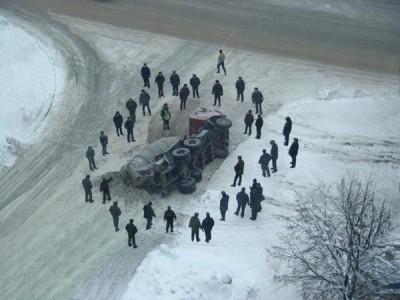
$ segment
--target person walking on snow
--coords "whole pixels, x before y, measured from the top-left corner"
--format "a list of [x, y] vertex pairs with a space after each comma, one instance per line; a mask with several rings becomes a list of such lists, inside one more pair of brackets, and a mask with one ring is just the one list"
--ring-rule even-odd
[[221, 194], [222, 196], [220, 200], [220, 205], [221, 221], [225, 221], [225, 218], [226, 212], [228, 209], [229, 197], [224, 190], [223, 192], [222, 190]]
[[262, 208], [261, 205], [261, 198], [260, 193], [262, 193], [263, 192], [259, 190], [260, 185], [256, 183], [254, 187], [251, 188], [250, 195], [250, 201], [251, 215], [250, 219], [254, 221], [256, 220], [258, 212], [260, 212]]
[[262, 172], [262, 176], [265, 177], [267, 176], [270, 177], [269, 162], [271, 160], [271, 156], [267, 153], [266, 149], [263, 149], [262, 151], [263, 153], [259, 159], [259, 163], [261, 166]]
[[115, 116], [114, 114], [113, 120], [116, 130], [118, 136], [122, 135], [123, 136], [122, 128], [123, 122], [123, 118], [119, 111], [116, 111]]
[[172, 96], [178, 96], [179, 89], [180, 79], [179, 75], [174, 71], [173, 71], [170, 77], [170, 82], [172, 86], [173, 92]]
[[299, 148], [298, 139], [296, 138], [294, 138], [292, 143], [289, 149], [289, 152], [288, 152], [292, 159], [291, 164], [291, 168], [295, 168], [296, 166], [296, 159], [298, 152]]
[[160, 114], [163, 122], [163, 129], [166, 130], [170, 130], [169, 123], [169, 122], [171, 118], [171, 114], [169, 110], [168, 104], [166, 102], [163, 106], [163, 107]]
[[151, 112], [149, 104], [150, 102], [150, 96], [145, 90], [141, 90], [141, 93], [139, 99], [139, 104], [143, 106], [142, 107], [143, 114], [145, 117], [145, 109], [147, 108], [149, 114], [151, 117]]
[[206, 213], [206, 217], [202, 222], [202, 227], [204, 231], [205, 235], [205, 240], [208, 244], [211, 239], [211, 232], [214, 225], [214, 221], [213, 218], [210, 217], [210, 213], [208, 212]]
[[283, 134], [285, 139], [284, 144], [286, 146], [288, 146], [289, 142], [289, 138], [292, 128], [292, 122], [290, 117], [286, 117], [286, 122], [283, 129]]
[[176, 215], [174, 211], [172, 210], [170, 206], [168, 206], [168, 207], [164, 214], [164, 219], [166, 222], [166, 233], [170, 232], [168, 231], [174, 232], [173, 228], [174, 222], [175, 219], [176, 221]]
[[144, 87], [146, 87], [150, 88], [150, 82], [149, 80], [151, 76], [151, 72], [149, 68], [146, 63], [144, 63], [142, 68], [141, 69], [141, 75], [143, 79], [144, 83]]
[[82, 180], [82, 184], [84, 189], [85, 195], [85, 202], [93, 203], [92, 195], [92, 191], [91, 191], [93, 187], [90, 179], [90, 175], [86, 175], [86, 177]]
[[270, 141], [271, 147], [270, 154], [272, 161], [272, 173], [278, 172], [277, 171], [277, 167], [278, 151], [278, 147], [275, 141], [273, 140]]
[[245, 129], [244, 134], [248, 134], [250, 137], [252, 130], [252, 125], [254, 121], [254, 117], [252, 113], [252, 110], [249, 110], [246, 114], [244, 120], [245, 125]]
[[242, 103], [244, 100], [244, 99], [245, 81], [241, 78], [243, 77], [238, 77], [238, 79], [235, 84], [237, 92], [237, 99], [235, 100], [239, 101], [239, 97]]
[[263, 99], [264, 101], [263, 95], [258, 89], [256, 86], [254, 89], [254, 91], [252, 94], [252, 101], [255, 105], [256, 110], [256, 114], [263, 114], [262, 111], [262, 105]]
[[137, 102], [134, 100], [130, 98], [126, 103], [126, 108], [128, 109], [130, 116], [131, 119], [135, 124], [136, 120], [136, 116]]
[[212, 89], [212, 95], [214, 95], [214, 102], [213, 106], [216, 106], [217, 102], [219, 107], [221, 106], [221, 98], [223, 95], [223, 88], [221, 84], [220, 85], [219, 80], [216, 80], [216, 81]]
[[164, 97], [163, 84], [164, 86], [165, 79], [164, 74], [163, 76], [162, 72], [159, 72], [155, 79], [155, 83], [157, 84], [158, 88], [158, 94], [159, 98]]
[[246, 193], [245, 191], [245, 187], [243, 187], [240, 192], [236, 195], [237, 204], [238, 204], [235, 214], [235, 215], [239, 215], [239, 211], [241, 211], [241, 217], [243, 218], [244, 216], [246, 205], [250, 204], [249, 203], [249, 197]]
[[107, 154], [111, 154], [107, 152], [108, 138], [104, 133], [104, 131], [101, 131], [100, 134], [100, 138], [99, 136], [100, 143], [102, 147], [102, 155], [105, 156]]
[[117, 204], [118, 204], [117, 201], [114, 201], [112, 206], [110, 206], [109, 210], [111, 215], [112, 215], [114, 225], [115, 229], [115, 232], [118, 232], [119, 230], [119, 216], [121, 215], [121, 211]]
[[234, 167], [235, 175], [233, 183], [231, 186], [234, 187], [236, 186], [236, 182], [238, 178], [239, 180], [238, 185], [241, 186], [242, 176], [244, 172], [244, 161], [242, 160], [242, 156], [238, 156], [238, 161], [236, 165]]
[[199, 230], [202, 229], [202, 226], [199, 219], [199, 214], [197, 212], [190, 218], [189, 225], [190, 229], [191, 227], [191, 239], [193, 243], [195, 236], [198, 243], [200, 240], [199, 234]]
[[134, 142], [136, 141], [133, 134], [133, 130], [134, 124], [130, 118], [131, 117], [128, 117], [125, 123], [125, 128], [127, 131], [127, 140], [129, 144], [132, 140]]
[[109, 184], [112, 180], [112, 177], [108, 178], [110, 179], [105, 179], [103, 176], [102, 181], [100, 184], [100, 192], [104, 193], [103, 194], [103, 203], [104, 205], [107, 197], [108, 202], [109, 201], [111, 200]]
[[193, 75], [189, 82], [192, 88], [193, 96], [193, 98], [199, 98], [199, 93], [198, 89], [200, 84], [201, 83], [199, 78], [195, 75], [197, 74], [193, 74]]
[[145, 205], [143, 209], [144, 213], [144, 217], [147, 221], [146, 228], [146, 230], [150, 229], [152, 225], [152, 218], [156, 216], [152, 207], [152, 202], [150, 202], [146, 205]]
[[225, 55], [222, 50], [219, 50], [218, 60], [217, 67], [217, 73], [220, 73], [220, 66], [224, 72], [225, 76], [226, 75], [225, 62], [225, 57], [226, 59]]
[[261, 137], [261, 131], [263, 124], [263, 120], [261, 116], [262, 115], [258, 115], [255, 123], [256, 131], [256, 139], [260, 139]]
[[180, 103], [180, 110], [186, 109], [186, 103], [188, 96], [189, 98], [190, 92], [190, 91], [186, 84], [184, 84], [179, 93]]
[[95, 153], [94, 149], [90, 146], [89, 145], [86, 152], [86, 156], [88, 160], [90, 169], [92, 171], [94, 171], [94, 169], [97, 169], [94, 158], [95, 154]]
[[138, 231], [136, 226], [135, 226], [133, 222], [135, 220], [131, 219], [130, 220], [130, 221], [126, 226], [125, 228], [128, 234], [128, 245], [129, 247], [133, 246], [133, 248], [137, 248], [137, 246], [135, 240], [135, 236]]

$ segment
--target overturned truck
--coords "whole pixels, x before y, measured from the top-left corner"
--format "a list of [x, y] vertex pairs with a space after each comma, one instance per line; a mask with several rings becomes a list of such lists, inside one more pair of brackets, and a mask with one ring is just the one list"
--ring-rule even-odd
[[147, 189], [153, 192], [158, 192], [165, 196], [171, 191], [176, 188], [183, 194], [188, 194], [193, 193], [196, 189], [196, 183], [202, 181], [202, 171], [206, 165], [216, 158], [226, 158], [229, 153], [228, 149], [229, 145], [229, 129], [233, 124], [222, 112], [216, 111], [208, 111], [203, 109], [192, 114], [189, 120], [189, 135], [182, 138], [178, 137], [170, 137], [162, 138], [146, 146], [125, 165], [121, 170], [121, 176], [125, 184]]

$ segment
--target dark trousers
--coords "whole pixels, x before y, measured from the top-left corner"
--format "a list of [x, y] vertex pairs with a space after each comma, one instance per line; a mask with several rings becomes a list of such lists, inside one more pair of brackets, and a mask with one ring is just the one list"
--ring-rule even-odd
[[145, 116], [145, 109], [147, 106], [147, 110], [149, 114], [150, 115], [151, 115], [151, 111], [149, 105], [149, 104], [145, 105], [142, 105], [143, 116], [144, 114]]
[[224, 64], [224, 62], [219, 62], [217, 65], [217, 73], [220, 73], [220, 66], [224, 72], [225, 76], [226, 74], [226, 70]]
[[251, 218], [252, 220], [256, 220], [258, 211], [257, 210], [252, 208], [251, 211]]
[[169, 230], [169, 228], [172, 233], [173, 231], [173, 220], [167, 220], [166, 227], [166, 231], [168, 234]]
[[144, 87], [146, 87], [150, 88], [150, 83], [149, 78], [143, 78], [144, 83]]
[[233, 186], [236, 186], [236, 182], [239, 178], [238, 185], [239, 187], [241, 184], [242, 178], [242, 174], [240, 174], [236, 173], [234, 179]]
[[194, 98], [197, 96], [198, 99], [199, 97], [198, 87], [192, 87], [193, 97]]
[[219, 95], [214, 95], [214, 102], [213, 106], [217, 106], [216, 105], [218, 101], [218, 106], [221, 106], [221, 96]]
[[244, 217], [245, 209], [246, 205], [241, 205], [239, 203], [237, 209], [235, 213], [237, 216], [239, 213], [240, 210], [241, 212], [240, 214], [242, 218]]
[[117, 216], [113, 216], [113, 221], [116, 232], [117, 231], [120, 229], [118, 229], [119, 223], [119, 217]]
[[136, 110], [129, 110], [130, 117], [133, 123], [137, 122], [136, 121]]
[[107, 197], [107, 200], [111, 200], [110, 192], [108, 188], [107, 190], [103, 190], [103, 203], [104, 205]]
[[255, 106], [256, 110], [256, 114], [262, 114], [262, 108], [261, 103], [257, 103], [256, 101]]
[[148, 218], [146, 218], [147, 221], [146, 226], [146, 230], [150, 229], [152, 225], [152, 217]]
[[132, 141], [135, 141], [133, 133], [133, 130], [128, 130], [127, 133], [127, 139], [128, 143]]
[[180, 110], [186, 109], [186, 103], [187, 99], [181, 99], [180, 104]]
[[122, 127], [120, 126], [116, 126], [116, 131], [118, 136], [123, 135]]
[[237, 90], [237, 98], [236, 100], [238, 101], [240, 99], [242, 103], [244, 100], [244, 91]]
[[289, 135], [291, 134], [286, 134], [288, 135], [284, 135], [285, 140], [284, 143], [285, 146], [288, 146], [289, 142]]
[[128, 245], [131, 246], [133, 245], [133, 247], [137, 247], [135, 241], [135, 234], [128, 234]]
[[89, 202], [93, 201], [92, 198], [92, 191], [89, 189], [86, 190], [85, 188], [85, 202]]
[[262, 176], [265, 177], [267, 176], [270, 177], [270, 173], [269, 166], [267, 165], [261, 165], [262, 172]]
[[211, 229], [204, 229], [205, 235], [205, 239], [207, 243], [211, 240]]
[[292, 159], [291, 166], [293, 168], [297, 167], [296, 166], [296, 156], [291, 156]]
[[158, 85], [158, 94], [159, 98], [164, 97], [163, 86], [164, 85]]
[[256, 139], [260, 139], [261, 137], [261, 128], [257, 128], [256, 126]]
[[93, 169], [97, 169], [97, 168], [95, 164], [94, 158], [88, 158], [90, 170], [93, 171], [95, 170]]
[[272, 170], [276, 172], [277, 170], [277, 163], [276, 165], [277, 159], [272, 158]]
[[193, 243], [195, 237], [196, 237], [196, 241], [198, 242], [200, 241], [199, 234], [199, 230], [192, 230], [191, 233], [191, 239]]
[[252, 128], [252, 124], [245, 124], [245, 129], [244, 133], [247, 134], [247, 131], [249, 136], [251, 135]]
[[104, 146], [102, 143], [101, 147], [102, 145], [102, 154], [104, 157], [107, 153], [108, 155], [107, 149], [107, 145], [105, 144]]
[[171, 95], [175, 96], [178, 96], [179, 90], [179, 85], [174, 85], [172, 86], [173, 90], [173, 94]]
[[226, 211], [228, 210], [224, 209], [220, 209], [221, 216], [221, 220], [225, 221]]
[[163, 120], [163, 129], [166, 130], [170, 130], [169, 124], [169, 120]]

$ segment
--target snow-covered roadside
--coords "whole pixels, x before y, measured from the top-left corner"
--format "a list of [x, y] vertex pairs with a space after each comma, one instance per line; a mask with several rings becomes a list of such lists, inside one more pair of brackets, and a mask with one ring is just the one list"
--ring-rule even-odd
[[26, 144], [33, 143], [45, 129], [47, 119], [57, 102], [62, 98], [65, 76], [63, 56], [52, 46], [51, 40], [29, 28], [21, 27], [16, 19], [7, 18], [0, 15], [0, 63], [1, 67], [0, 80], [0, 168], [13, 165], [19, 153]]

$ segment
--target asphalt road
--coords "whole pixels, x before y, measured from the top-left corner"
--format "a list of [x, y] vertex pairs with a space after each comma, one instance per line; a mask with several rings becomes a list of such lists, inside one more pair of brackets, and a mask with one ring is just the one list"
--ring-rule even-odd
[[251, 0], [247, 1], [231, 0], [212, 1], [208, 0], [104, 0], [100, 1], [90, 0], [18, 0], [6, 1], [2, 0], [0, 5], [11, 7], [21, 7], [32, 10], [39, 10], [107, 23], [118, 26], [171, 35], [181, 38], [204, 41], [232, 47], [237, 47], [349, 67], [398, 74], [400, 67], [400, 2], [384, 1], [355, 0], [354, 3], [362, 3], [364, 11], [368, 8], [368, 18], [361, 16], [351, 18], [324, 12], [313, 12], [268, 4], [268, 1]]

